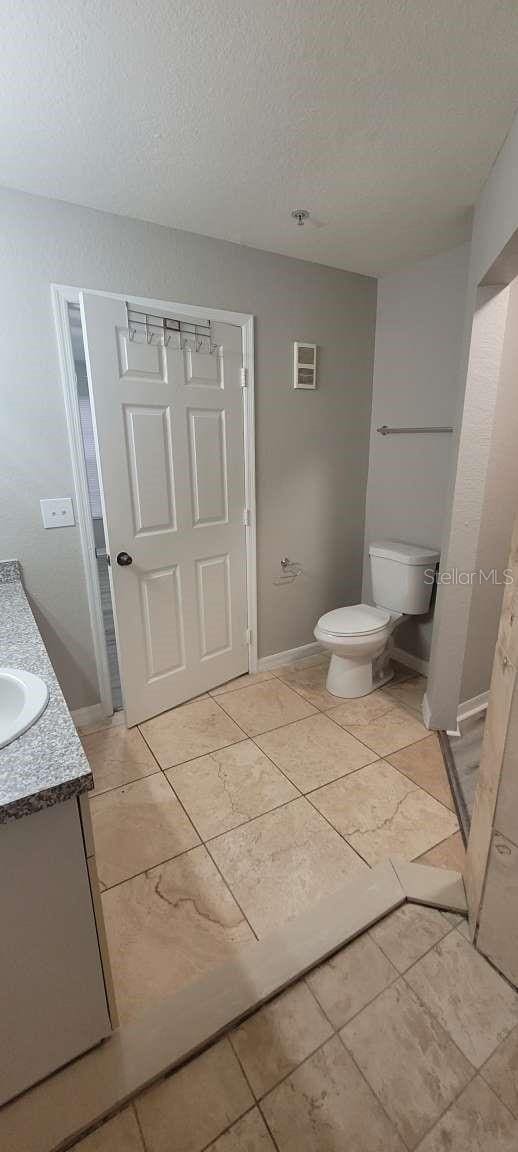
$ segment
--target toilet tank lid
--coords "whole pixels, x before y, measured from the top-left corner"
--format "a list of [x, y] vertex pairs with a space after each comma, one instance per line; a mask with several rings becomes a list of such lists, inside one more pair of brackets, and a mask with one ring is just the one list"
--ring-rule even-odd
[[433, 549], [397, 541], [379, 541], [370, 543], [369, 550], [370, 556], [387, 558], [396, 562], [412, 566], [437, 564], [440, 558], [440, 553]]

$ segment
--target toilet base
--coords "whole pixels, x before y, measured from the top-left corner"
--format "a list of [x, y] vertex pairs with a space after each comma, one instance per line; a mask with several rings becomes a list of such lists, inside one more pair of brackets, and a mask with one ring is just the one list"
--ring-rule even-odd
[[328, 673], [326, 686], [329, 693], [339, 698], [350, 699], [358, 698], [369, 694], [390, 681], [393, 677], [394, 673], [387, 660], [379, 661], [370, 659], [363, 661], [356, 659], [339, 656], [333, 653], [331, 657]]

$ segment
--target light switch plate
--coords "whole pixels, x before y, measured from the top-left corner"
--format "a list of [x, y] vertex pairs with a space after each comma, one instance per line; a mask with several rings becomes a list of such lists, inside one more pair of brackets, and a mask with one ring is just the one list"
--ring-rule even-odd
[[72, 499], [69, 497], [61, 498], [49, 498], [40, 500], [41, 513], [44, 528], [48, 529], [57, 528], [75, 525], [75, 520]]

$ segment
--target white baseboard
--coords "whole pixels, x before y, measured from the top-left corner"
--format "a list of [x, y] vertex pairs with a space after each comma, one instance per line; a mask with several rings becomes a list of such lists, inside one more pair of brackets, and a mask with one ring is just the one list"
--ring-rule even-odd
[[269, 671], [281, 665], [293, 663], [300, 659], [318, 654], [323, 651], [322, 646], [316, 641], [295, 648], [263, 657], [258, 660], [258, 671]]
[[424, 676], [428, 676], [429, 666], [429, 662], [397, 647], [391, 649], [390, 655], [401, 664], [408, 667]]
[[[479, 714], [487, 709], [489, 698], [489, 690], [459, 704], [457, 714], [457, 728], [446, 729], [446, 734], [451, 737], [459, 737], [462, 735], [461, 730], [461, 724], [469, 718]], [[429, 716], [430, 712], [425, 694], [423, 705], [423, 714], [426, 726], [430, 726], [426, 719], [427, 711]]]
[[[258, 671], [269, 671], [281, 665], [293, 663], [303, 658], [319, 654], [324, 651], [322, 645], [315, 641], [311, 643], [260, 658], [258, 662]], [[427, 677], [429, 665], [427, 661], [395, 646], [390, 653], [398, 662]]]
[[487, 709], [489, 697], [489, 691], [486, 691], [474, 697], [459, 704], [457, 714], [457, 723], [459, 724], [463, 721]]

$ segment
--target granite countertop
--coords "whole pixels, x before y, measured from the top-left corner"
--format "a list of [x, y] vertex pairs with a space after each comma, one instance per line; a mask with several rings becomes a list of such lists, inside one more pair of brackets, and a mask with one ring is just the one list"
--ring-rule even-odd
[[93, 788], [93, 778], [81, 744], [22, 585], [20, 564], [16, 561], [0, 562], [0, 666], [18, 667], [40, 676], [49, 687], [49, 702], [41, 717], [23, 734], [0, 750], [0, 823], [19, 818]]

